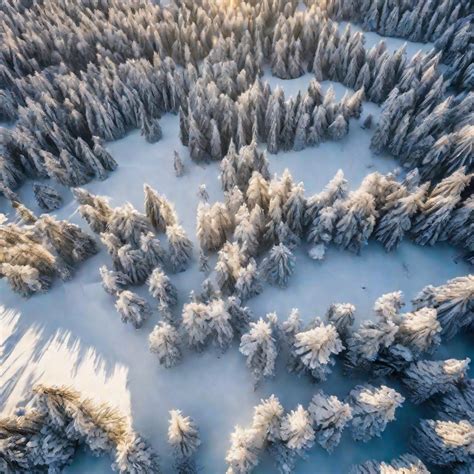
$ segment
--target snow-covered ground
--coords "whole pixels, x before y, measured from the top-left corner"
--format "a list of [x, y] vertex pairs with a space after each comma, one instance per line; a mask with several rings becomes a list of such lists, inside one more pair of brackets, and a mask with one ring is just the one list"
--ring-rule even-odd
[[[288, 410], [300, 403], [307, 405], [317, 387], [343, 398], [359, 380], [343, 376], [340, 362], [326, 383], [316, 385], [287, 373], [281, 360], [277, 378], [265, 382], [255, 391], [243, 357], [235, 344], [223, 355], [212, 349], [200, 354], [186, 353], [182, 364], [170, 370], [163, 369], [148, 349], [148, 335], [158, 320], [157, 311], [139, 331], [122, 323], [114, 308], [114, 298], [102, 291], [98, 268], [111, 262], [104, 249], [80, 266], [71, 282], [56, 282], [51, 292], [24, 300], [11, 292], [4, 280], [0, 281], [0, 303], [5, 309], [0, 317], [0, 410], [9, 413], [25, 401], [31, 386], [39, 381], [52, 384], [70, 384], [92, 397], [112, 404], [133, 416], [135, 428], [149, 439], [162, 458], [163, 473], [171, 472], [169, 452], [166, 446], [168, 411], [176, 407], [194, 418], [200, 427], [203, 443], [197, 459], [203, 473], [223, 473], [230, 434], [235, 424], [249, 425], [253, 408], [262, 398], [274, 392]], [[308, 257], [304, 247], [297, 251], [296, 271], [286, 291], [267, 286], [263, 293], [248, 302], [256, 317], [274, 311], [284, 320], [292, 307], [298, 307], [304, 320], [324, 314], [330, 303], [351, 301], [357, 308], [357, 322], [372, 317], [371, 308], [375, 299], [385, 292], [402, 289], [408, 301], [427, 284], [440, 284], [453, 277], [469, 273], [469, 268], [458, 256], [457, 250], [447, 245], [420, 247], [405, 240], [397, 251], [387, 255], [380, 245], [372, 241], [358, 256], [331, 247], [324, 262], [315, 262]], [[163, 139], [154, 145], [147, 144], [137, 130], [107, 147], [120, 166], [107, 180], [85, 186], [90, 192], [109, 196], [114, 207], [128, 201], [143, 211], [143, 183], [148, 183], [174, 203], [182, 224], [196, 245], [195, 229], [198, 185], [206, 184], [211, 202], [222, 199], [217, 163], [199, 166], [189, 161], [187, 149], [178, 142], [178, 117], [167, 115], [162, 118]], [[296, 181], [304, 181], [307, 195], [320, 191], [341, 167], [352, 187], [357, 187], [365, 176], [372, 171], [390, 172], [398, 165], [391, 157], [373, 155], [368, 148], [371, 132], [360, 128], [358, 121], [351, 121], [349, 135], [340, 142], [326, 142], [315, 148], [269, 156], [271, 171], [279, 174], [287, 167]], [[347, 432], [333, 454], [329, 455], [320, 447], [313, 447], [306, 462], [299, 462], [296, 473], [345, 473], [352, 464], [372, 458], [388, 459], [407, 451], [409, 428], [420, 414], [406, 401], [395, 422], [390, 424], [382, 437], [365, 444], [353, 442]], [[193, 265], [184, 273], [169, 276], [179, 291], [180, 306], [186, 301], [190, 290], [199, 288], [204, 275], [198, 272], [196, 251]], [[111, 473], [109, 459], [95, 459], [86, 454], [77, 457], [67, 473]], [[473, 342], [462, 336], [441, 348], [435, 357], [474, 357]], [[280, 83], [288, 97], [307, 87], [310, 75], [291, 81], [282, 81], [267, 75], [272, 87]], [[64, 189], [65, 204], [56, 214], [88, 228], [76, 212], [76, 204]], [[179, 179], [173, 175], [173, 150], [184, 158], [187, 173]], [[40, 212], [32, 198], [31, 183], [26, 183], [20, 191], [21, 198], [36, 212]], [[270, 460], [265, 458], [256, 472], [264, 474], [276, 472]], [[376, 114], [378, 106], [365, 103], [363, 117], [368, 113]], [[342, 97], [345, 88], [335, 84], [337, 97]], [[143, 286], [137, 292], [148, 297]]]

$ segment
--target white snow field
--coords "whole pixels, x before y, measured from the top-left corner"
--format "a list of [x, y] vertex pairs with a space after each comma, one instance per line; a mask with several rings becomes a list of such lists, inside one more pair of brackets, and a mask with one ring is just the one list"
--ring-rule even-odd
[[[78, 267], [73, 279], [67, 282], [57, 281], [49, 292], [25, 300], [13, 293], [4, 280], [0, 280], [0, 411], [11, 414], [27, 400], [31, 388], [35, 383], [67, 384], [100, 401], [105, 401], [132, 415], [135, 429], [147, 437], [160, 456], [163, 472], [170, 473], [172, 460], [166, 441], [169, 409], [177, 408], [196, 419], [203, 440], [196, 459], [203, 473], [222, 473], [226, 471], [225, 454], [229, 446], [229, 436], [236, 424], [250, 425], [254, 405], [274, 392], [288, 411], [299, 403], [307, 405], [317, 387], [343, 398], [360, 380], [343, 375], [340, 360], [326, 382], [315, 384], [287, 372], [281, 359], [275, 380], [265, 381], [254, 391], [251, 375], [236, 342], [224, 355], [210, 348], [200, 354], [185, 352], [183, 362], [175, 368], [163, 369], [148, 348], [148, 335], [158, 320], [156, 306], [143, 285], [136, 291], [155, 305], [155, 313], [138, 331], [122, 323], [114, 307], [114, 298], [102, 290], [98, 267], [111, 262], [102, 244], [101, 251]], [[433, 247], [420, 247], [406, 240], [393, 253], [386, 253], [381, 245], [372, 240], [359, 256], [331, 247], [322, 263], [311, 260], [304, 245], [296, 253], [296, 270], [285, 291], [266, 285], [262, 294], [248, 301], [256, 318], [274, 310], [282, 321], [295, 306], [305, 321], [317, 315], [323, 316], [331, 302], [350, 302], [356, 306], [356, 323], [371, 318], [373, 301], [385, 292], [402, 290], [407, 302], [427, 284], [438, 285], [451, 278], [469, 273], [469, 266], [459, 258], [459, 251], [449, 245], [438, 244]], [[107, 147], [120, 166], [104, 181], [90, 183], [84, 187], [93, 193], [109, 196], [113, 207], [130, 201], [138, 210], [143, 211], [143, 184], [147, 183], [174, 203], [181, 223], [195, 245], [193, 265], [186, 271], [169, 277], [179, 290], [178, 312], [192, 289], [198, 290], [204, 277], [198, 270], [195, 229], [198, 186], [205, 183], [212, 203], [223, 199], [217, 163], [199, 166], [190, 161], [188, 151], [178, 140], [178, 117], [166, 114], [162, 119], [163, 138], [156, 144], [148, 144], [137, 130]], [[353, 189], [372, 171], [389, 172], [398, 166], [389, 156], [374, 156], [369, 149], [371, 131], [360, 129], [360, 121], [351, 120], [349, 134], [340, 142], [326, 142], [315, 148], [269, 156], [271, 172], [279, 174], [287, 167], [296, 182], [304, 181], [307, 196], [319, 191], [341, 167]], [[388, 460], [407, 451], [411, 427], [422, 414], [407, 400], [382, 436], [367, 443], [354, 443], [347, 429], [339, 446], [330, 456], [318, 445], [310, 450], [306, 461], [298, 461], [295, 473], [338, 474], [348, 472], [350, 465], [374, 458]], [[83, 452], [65, 472], [91, 474], [112, 472], [109, 458], [97, 459]], [[439, 349], [434, 358], [474, 356], [473, 340], [461, 335]], [[62, 188], [65, 205], [54, 214], [78, 224], [90, 233], [87, 225], [76, 212], [77, 205], [67, 189]], [[311, 76], [289, 81], [277, 80], [267, 72], [265, 77], [273, 87], [280, 84], [288, 97], [306, 88]], [[183, 177], [176, 179], [173, 169], [174, 149], [184, 158], [186, 170]], [[31, 192], [31, 183], [26, 183], [19, 192], [24, 203], [39, 214]], [[271, 460], [265, 455], [255, 472], [264, 474], [276, 472]], [[377, 114], [378, 106], [365, 102], [361, 122], [368, 113]], [[398, 47], [400, 40], [385, 38], [390, 48]], [[334, 83], [338, 99], [344, 93], [345, 87]], [[397, 388], [390, 379], [387, 385]]]

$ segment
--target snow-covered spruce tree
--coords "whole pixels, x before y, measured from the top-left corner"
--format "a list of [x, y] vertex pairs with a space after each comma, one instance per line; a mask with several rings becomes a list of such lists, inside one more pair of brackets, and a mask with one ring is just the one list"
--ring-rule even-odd
[[470, 361], [471, 359], [467, 358], [463, 360], [449, 359], [442, 361], [433, 361], [423, 360], [412, 363], [401, 375], [403, 384], [409, 389], [410, 397], [414, 403], [421, 403], [434, 395], [448, 392], [452, 389], [454, 385], [461, 383], [465, 380]]
[[301, 373], [307, 372], [317, 381], [324, 381], [331, 372], [331, 368], [335, 363], [333, 355], [340, 353], [344, 348], [337, 332], [336, 327], [331, 324], [326, 325], [320, 321], [316, 321], [312, 324], [310, 329], [295, 334], [295, 338], [292, 350], [292, 355], [289, 369]]
[[48, 425], [46, 416], [36, 410], [32, 409], [19, 416], [13, 416], [0, 419], [0, 438], [1, 442], [0, 471], [6, 473], [37, 472], [61, 472], [72, 460], [76, 451], [77, 444], [76, 440], [68, 439], [60, 430]]
[[231, 316], [228, 311], [224, 301], [219, 298], [210, 301], [207, 306], [207, 310], [209, 330], [210, 337], [215, 345], [223, 351], [227, 350], [233, 339], [234, 333], [231, 321]]
[[64, 220], [58, 221], [51, 216], [46, 215], [42, 215], [35, 224], [35, 226], [41, 234], [66, 264], [72, 266], [85, 260], [98, 252], [97, 244], [93, 238], [76, 225]]
[[280, 430], [281, 439], [286, 443], [287, 447], [299, 454], [303, 455], [305, 451], [309, 449], [314, 445], [315, 435], [311, 416], [309, 412], [302, 407], [302, 405], [298, 405], [296, 409], [288, 413], [282, 420]]
[[176, 177], [181, 177], [184, 175], [185, 169], [184, 164], [178, 152], [174, 150], [173, 166], [175, 173]]
[[433, 402], [434, 407], [437, 411], [437, 416], [441, 419], [451, 421], [459, 421], [463, 419], [467, 419], [472, 423], [474, 423], [474, 379], [470, 378], [455, 386], [453, 386], [451, 390], [441, 396], [436, 397]]
[[149, 348], [151, 352], [157, 354], [159, 362], [162, 365], [166, 368], [170, 368], [180, 363], [182, 356], [180, 345], [181, 341], [178, 331], [170, 324], [166, 322], [159, 322], [150, 334], [148, 339], [149, 343]]
[[256, 295], [260, 294], [263, 290], [259, 274], [256, 263], [254, 259], [250, 259], [246, 267], [241, 268], [239, 271], [235, 286], [236, 293], [241, 301], [245, 301]]
[[283, 416], [284, 410], [279, 400], [275, 395], [271, 395], [268, 399], [261, 400], [260, 404], [256, 405], [254, 409], [254, 413], [252, 423], [252, 428], [256, 433], [256, 442], [261, 447], [267, 442], [274, 442], [280, 440], [280, 429], [281, 421]]
[[356, 253], [360, 252], [363, 246], [367, 244], [368, 240], [372, 233], [375, 225], [377, 215], [375, 207], [374, 197], [366, 191], [360, 189], [351, 193], [347, 199], [341, 204], [340, 216], [335, 226], [334, 237], [334, 242], [344, 248]]
[[152, 188], [148, 185], [144, 183], [144, 189], [145, 199], [144, 203], [146, 216], [153, 227], [159, 232], [165, 232], [167, 226], [171, 226], [177, 224], [177, 220], [176, 213], [172, 205], [165, 197], [160, 195]]
[[265, 279], [271, 284], [284, 288], [287, 286], [289, 277], [293, 274], [295, 265], [295, 258], [290, 249], [281, 243], [272, 247], [272, 248], [264, 259], [261, 264], [261, 272]]
[[347, 121], [342, 114], [338, 114], [332, 123], [329, 125], [328, 130], [329, 137], [335, 140], [341, 140], [344, 136], [348, 134], [349, 129], [349, 125]]
[[394, 292], [386, 293], [381, 296], [375, 301], [373, 309], [375, 314], [380, 318], [386, 321], [399, 321], [399, 314], [401, 309], [404, 305], [403, 294], [401, 291], [396, 291]]
[[192, 251], [193, 247], [192, 243], [181, 226], [174, 224], [176, 225], [167, 226], [166, 230], [169, 246], [169, 260], [171, 268], [175, 272], [182, 272], [187, 268], [192, 257]]
[[120, 247], [117, 251], [117, 257], [120, 263], [119, 267], [127, 276], [132, 284], [141, 284], [145, 282], [151, 270], [151, 267], [146, 260], [143, 252], [139, 249], [134, 248], [131, 244], [127, 244]]
[[27, 265], [13, 265], [9, 263], [0, 263], [0, 278], [6, 278], [12, 290], [24, 297], [28, 297], [34, 294], [47, 291], [51, 285], [51, 279], [46, 275], [42, 275], [37, 268]]
[[442, 466], [446, 469], [454, 468], [459, 463], [470, 463], [472, 459], [474, 448], [474, 425], [467, 420], [462, 420], [457, 422], [436, 420], [421, 420], [420, 424], [415, 431], [412, 442], [414, 450], [424, 459], [428, 462], [438, 466]]
[[157, 299], [160, 306], [163, 306], [169, 309], [177, 305], [177, 289], [171, 282], [167, 275], [158, 267], [153, 270], [147, 281], [149, 291], [153, 298]]
[[306, 204], [306, 200], [304, 196], [304, 188], [303, 183], [300, 183], [293, 187], [290, 192], [288, 198], [283, 207], [283, 214], [285, 222], [293, 233], [300, 238], [303, 236], [304, 215]]
[[125, 290], [118, 293], [115, 307], [121, 316], [122, 322], [126, 323], [130, 322], [136, 329], [140, 328], [148, 318], [152, 312], [151, 308], [146, 300], [145, 300], [136, 294], [128, 290]]
[[110, 270], [104, 265], [99, 268], [99, 272], [102, 280], [102, 286], [105, 291], [111, 295], [115, 295], [125, 289], [131, 282], [127, 275], [122, 272]]
[[345, 341], [351, 333], [354, 320], [355, 306], [349, 303], [336, 303], [330, 305], [326, 314], [327, 321], [335, 327], [342, 341]]
[[436, 287], [430, 285], [426, 287], [414, 298], [413, 303], [416, 308], [431, 307], [437, 310], [437, 318], [442, 328], [442, 334], [444, 337], [451, 338], [460, 331], [464, 329], [470, 330], [474, 330], [474, 275], [467, 275], [460, 277], [454, 278], [443, 285]]
[[474, 195], [464, 200], [458, 208], [454, 211], [450, 220], [439, 239], [443, 241], [449, 240], [452, 244], [458, 245], [468, 250], [473, 251], [474, 249]]
[[143, 254], [144, 259], [146, 264], [150, 270], [157, 267], [161, 266], [165, 266], [168, 260], [166, 251], [162, 248], [159, 239], [151, 232], [149, 232], [140, 236], [140, 250]]
[[249, 324], [252, 318], [252, 314], [249, 308], [245, 306], [242, 306], [242, 303], [238, 297], [234, 296], [227, 297], [227, 310], [231, 317], [231, 324], [233, 328], [235, 334], [240, 335], [244, 334], [248, 330]]
[[422, 206], [420, 215], [416, 219], [413, 226], [412, 231], [415, 238], [415, 242], [421, 245], [434, 245], [439, 239], [441, 234], [451, 218], [452, 212], [461, 200], [461, 194], [471, 181], [473, 174], [466, 174], [464, 167], [456, 171], [436, 185], [429, 195], [426, 201]]
[[158, 119], [150, 118], [146, 117], [146, 115], [143, 111], [141, 119], [141, 135], [144, 136], [147, 142], [152, 144], [158, 142], [162, 137], [162, 130], [160, 125]]
[[357, 441], [361, 441], [366, 442], [375, 436], [380, 436], [386, 427], [387, 423], [395, 419], [395, 410], [402, 405], [405, 400], [404, 397], [394, 390], [385, 386], [376, 387], [367, 384], [355, 387], [349, 394], [347, 401], [352, 408], [352, 413], [353, 417], [351, 421], [353, 438]]
[[243, 428], [237, 425], [231, 434], [230, 438], [231, 444], [226, 454], [226, 461], [229, 467], [226, 472], [226, 474], [249, 474], [259, 463], [259, 455], [260, 449], [257, 443], [257, 439], [255, 430], [248, 428]]
[[180, 410], [171, 410], [168, 429], [168, 442], [172, 449], [175, 462], [175, 467], [178, 473], [183, 474], [190, 474], [198, 472], [194, 461], [192, 457], [201, 443], [197, 426], [193, 420], [188, 416], [184, 416]]
[[270, 377], [274, 375], [275, 362], [278, 352], [275, 338], [273, 325], [270, 320], [265, 321], [261, 317], [258, 321], [250, 323], [250, 328], [248, 332], [242, 335], [239, 350], [247, 358], [246, 362], [247, 366], [251, 371], [256, 385], [265, 377]]
[[218, 259], [215, 267], [216, 275], [216, 282], [220, 290], [224, 294], [232, 294], [235, 290], [235, 285], [241, 268], [246, 257], [242, 252], [237, 243], [226, 242], [222, 248], [218, 253]]
[[404, 454], [398, 458], [391, 460], [390, 463], [374, 461], [374, 460], [367, 461], [359, 465], [353, 466], [349, 472], [349, 474], [376, 474], [380, 473], [395, 474], [430, 474], [430, 472], [423, 463], [423, 462], [416, 457], [410, 454]]
[[15, 211], [18, 223], [22, 225], [33, 225], [38, 219], [36, 215], [28, 208], [24, 205], [17, 201], [12, 201], [12, 207]]
[[431, 308], [421, 308], [420, 310], [402, 315], [401, 321], [398, 325], [399, 329], [396, 335], [395, 341], [410, 349], [415, 356], [419, 356], [420, 354], [433, 352], [441, 342], [440, 334], [441, 327], [437, 319], [437, 313], [435, 309]]
[[352, 410], [349, 404], [341, 402], [336, 396], [328, 396], [322, 390], [318, 390], [313, 397], [308, 407], [308, 411], [311, 416], [313, 426], [316, 436], [316, 441], [325, 449], [331, 453], [334, 449], [339, 444], [343, 430], [352, 418]]
[[117, 237], [124, 244], [129, 244], [135, 247], [139, 247], [141, 235], [153, 231], [146, 216], [135, 209], [130, 203], [126, 203], [125, 205], [115, 208], [107, 223], [107, 231]]
[[104, 168], [109, 171], [113, 171], [118, 167], [117, 163], [109, 152], [104, 148], [102, 140], [96, 136], [92, 136], [94, 144], [93, 148], [93, 152]]
[[61, 207], [63, 201], [61, 195], [55, 189], [50, 186], [42, 184], [36, 183], [33, 186], [33, 190], [36, 201], [39, 207], [47, 211], [51, 211], [57, 209]]
[[139, 435], [131, 430], [118, 444], [115, 451], [115, 461], [111, 468], [121, 474], [127, 474], [132, 473], [143, 474], [147, 473], [154, 474], [160, 474], [161, 471], [158, 464], [158, 457], [147, 442]]
[[187, 337], [188, 343], [191, 347], [197, 350], [202, 350], [207, 343], [211, 330], [209, 323], [209, 309], [207, 305], [199, 302], [191, 302], [183, 305], [182, 316], [182, 326]]
[[398, 197], [392, 200], [390, 195], [387, 199], [387, 202], [381, 211], [382, 217], [377, 223], [375, 231], [375, 236], [384, 246], [387, 252], [397, 248], [404, 236], [411, 228], [413, 218], [421, 208], [430, 183], [425, 183], [406, 196]]
[[246, 193], [246, 202], [250, 211], [257, 205], [266, 212], [268, 210], [269, 200], [270, 199], [269, 192], [269, 184], [258, 171], [253, 171], [252, 175], [249, 181], [248, 186]]
[[200, 248], [199, 259], [199, 271], [204, 273], [208, 273], [210, 269], [209, 264], [209, 259], [205, 252], [201, 249]]

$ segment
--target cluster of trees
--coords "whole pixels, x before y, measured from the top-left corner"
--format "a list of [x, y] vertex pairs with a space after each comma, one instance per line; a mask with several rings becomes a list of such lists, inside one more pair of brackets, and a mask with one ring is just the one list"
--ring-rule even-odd
[[98, 247], [96, 241], [79, 227], [66, 220], [58, 220], [51, 216], [45, 214], [38, 217], [30, 210], [15, 200], [13, 204], [17, 214], [19, 223], [9, 223], [0, 219], [0, 278], [6, 278], [12, 290], [25, 297], [48, 290], [56, 277], [66, 281], [71, 277], [74, 267], [98, 252]]
[[[113, 269], [109, 269], [105, 266], [100, 268], [103, 288], [108, 293], [116, 297], [116, 308], [125, 323], [129, 322], [136, 328], [140, 328], [152, 312], [151, 307], [147, 301], [134, 292], [126, 289], [132, 285], [140, 285], [146, 282], [151, 296], [157, 300], [160, 313], [166, 321], [173, 322], [172, 309], [177, 303], [177, 291], [164, 271], [166, 269], [175, 273], [183, 271], [189, 266], [192, 257], [193, 245], [184, 230], [178, 223], [178, 217], [172, 204], [148, 185], [144, 184], [144, 199], [145, 214], [139, 212], [129, 203], [112, 209], [106, 197], [94, 195], [82, 188], [76, 188], [72, 191], [79, 204], [78, 211], [88, 223], [92, 231], [98, 234], [112, 259]], [[163, 248], [155, 233], [165, 233], [168, 243], [167, 249]]]
[[344, 402], [333, 395], [328, 395], [321, 390], [317, 391], [306, 409], [301, 405], [286, 413], [283, 407], [276, 396], [272, 395], [254, 408], [254, 415], [250, 427], [244, 428], [236, 426], [231, 436], [231, 445], [227, 453], [228, 474], [244, 474], [252, 472], [259, 463], [259, 458], [265, 450], [269, 452], [275, 462], [278, 472], [285, 474], [293, 473], [296, 461], [317, 443], [330, 453], [339, 444], [343, 430], [347, 427], [351, 427], [353, 438], [357, 441], [367, 441], [375, 436], [380, 436], [388, 422], [395, 420], [395, 410], [403, 404], [404, 398], [394, 390], [385, 386], [376, 387], [368, 385], [354, 387]]
[[61, 472], [73, 459], [79, 447], [86, 447], [96, 456], [109, 455], [113, 458], [113, 469], [122, 474], [139, 473], [159, 473], [158, 458], [145, 439], [132, 429], [130, 420], [114, 408], [104, 403], [99, 403], [68, 387], [36, 385], [33, 389], [33, 404], [18, 415], [0, 419], [0, 471], [7, 473], [34, 472]]
[[[468, 0], [455, 1], [451, 0], [438, 0], [428, 3], [421, 0], [406, 2], [401, 0], [391, 1], [386, 0], [375, 2], [360, 0], [327, 0], [323, 7], [329, 16], [338, 20], [345, 20], [354, 21], [361, 24], [365, 30], [378, 32], [382, 35], [399, 37], [418, 42], [434, 42], [435, 49], [441, 52], [443, 61], [451, 67], [447, 74], [451, 81], [451, 85], [469, 90], [474, 85], [474, 71], [472, 64], [474, 50], [471, 38], [472, 24], [473, 19], [471, 6]], [[310, 0], [306, 4], [313, 5], [314, 1]]]

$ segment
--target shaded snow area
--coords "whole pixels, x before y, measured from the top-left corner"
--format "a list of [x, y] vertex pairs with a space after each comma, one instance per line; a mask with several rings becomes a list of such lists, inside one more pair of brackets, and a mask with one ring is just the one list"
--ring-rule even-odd
[[[203, 473], [222, 473], [226, 471], [225, 456], [229, 446], [229, 436], [236, 424], [248, 426], [251, 422], [254, 406], [274, 392], [286, 410], [294, 409], [298, 403], [307, 406], [317, 387], [343, 398], [361, 380], [343, 375], [340, 360], [326, 382], [315, 385], [286, 371], [283, 360], [279, 360], [276, 379], [263, 381], [254, 392], [251, 376], [236, 343], [224, 354], [208, 348], [201, 354], [186, 352], [182, 364], [173, 369], [163, 369], [148, 348], [148, 336], [158, 319], [157, 310], [139, 331], [122, 323], [114, 307], [114, 298], [102, 290], [98, 268], [110, 264], [110, 258], [102, 246], [100, 253], [80, 266], [72, 280], [64, 283], [57, 282], [49, 292], [24, 300], [10, 291], [5, 281], [0, 281], [1, 304], [6, 308], [0, 317], [0, 409], [9, 414], [22, 404], [34, 383], [69, 384], [99, 401], [106, 401], [133, 416], [135, 429], [148, 438], [160, 456], [164, 473], [171, 472], [171, 457], [166, 441], [169, 410], [176, 408], [193, 417], [200, 429], [202, 440], [197, 459]], [[356, 322], [373, 317], [372, 308], [375, 299], [389, 291], [402, 290], [407, 302], [427, 284], [439, 285], [451, 278], [469, 273], [469, 268], [458, 256], [458, 250], [448, 245], [421, 247], [405, 240], [397, 251], [387, 254], [381, 245], [372, 240], [359, 256], [330, 247], [323, 262], [310, 260], [305, 245], [296, 250], [296, 270], [286, 291], [265, 285], [263, 293], [247, 302], [256, 318], [274, 310], [283, 321], [293, 307], [299, 308], [302, 319], [307, 322], [316, 315], [323, 316], [331, 302], [350, 302], [356, 306]], [[93, 182], [84, 187], [93, 193], [109, 196], [113, 207], [128, 201], [143, 212], [143, 183], [148, 183], [174, 203], [181, 223], [195, 245], [193, 264], [187, 271], [169, 276], [179, 293], [177, 314], [193, 288], [199, 290], [204, 275], [198, 271], [195, 230], [198, 186], [205, 183], [211, 203], [223, 199], [217, 164], [199, 166], [190, 161], [187, 149], [178, 141], [178, 117], [166, 114], [162, 119], [163, 139], [154, 145], [147, 144], [137, 130], [107, 147], [119, 166], [104, 182]], [[386, 155], [375, 156], [368, 149], [371, 131], [361, 129], [359, 121], [352, 120], [349, 135], [339, 142], [326, 142], [315, 148], [269, 156], [271, 172], [279, 174], [288, 167], [296, 183], [303, 180], [307, 195], [319, 192], [341, 167], [352, 189], [357, 188], [364, 177], [372, 171], [389, 172], [398, 164]], [[295, 473], [346, 473], [351, 465], [373, 458], [389, 459], [408, 451], [408, 433], [421, 414], [407, 400], [394, 422], [389, 424], [383, 436], [366, 443], [355, 443], [346, 429], [341, 443], [331, 456], [318, 446], [310, 450], [306, 461], [298, 461]], [[111, 472], [110, 460], [105, 457], [97, 459], [84, 452], [65, 472], [94, 474]], [[459, 336], [435, 353], [436, 358], [474, 356], [472, 342], [465, 336]], [[67, 190], [63, 190], [65, 205], [55, 214], [88, 229], [76, 211], [76, 204]], [[310, 76], [288, 82], [266, 76], [272, 87], [283, 86], [287, 97], [307, 88]], [[172, 168], [174, 149], [185, 159], [185, 175], [177, 179]], [[24, 203], [39, 213], [27, 183], [19, 192]], [[266, 453], [256, 471], [263, 474], [276, 472]], [[367, 113], [377, 114], [378, 106], [364, 103], [363, 120]], [[157, 307], [143, 286], [136, 291]], [[340, 99], [345, 88], [335, 83], [336, 96]], [[396, 388], [396, 384], [389, 380], [386, 384]]]

